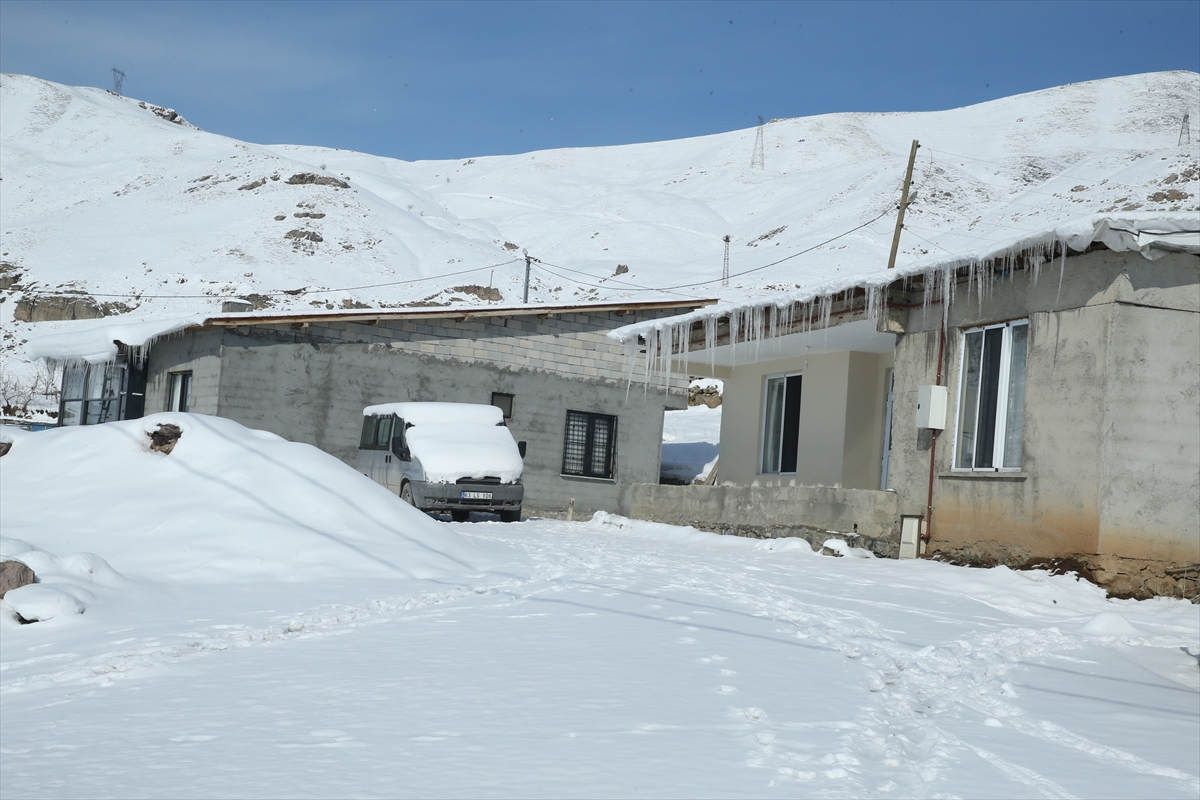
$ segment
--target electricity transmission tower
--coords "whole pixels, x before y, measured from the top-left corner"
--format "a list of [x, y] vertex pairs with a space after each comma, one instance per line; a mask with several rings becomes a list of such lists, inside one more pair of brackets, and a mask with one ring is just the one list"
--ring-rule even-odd
[[729, 252], [731, 237], [726, 235], [722, 238], [725, 244], [724, 253], [724, 257], [722, 277], [722, 286], [728, 286], [729, 278]]
[[759, 114], [754, 148], [751, 165], [752, 169], [764, 170], [764, 137], [763, 130], [764, 122], [763, 117]]
[[1191, 145], [1190, 124], [1190, 113], [1186, 112], [1183, 116], [1179, 137], [1177, 144], [1180, 145], [1186, 144]]
[[121, 70], [115, 67], [112, 68], [114, 91], [119, 97], [121, 95], [125, 73]]

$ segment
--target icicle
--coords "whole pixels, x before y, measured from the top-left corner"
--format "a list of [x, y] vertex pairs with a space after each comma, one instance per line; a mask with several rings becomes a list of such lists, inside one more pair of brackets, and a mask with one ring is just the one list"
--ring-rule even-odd
[[628, 406], [630, 393], [636, 365], [637, 349], [637, 337], [633, 336], [625, 342], [626, 348], [626, 361], [628, 369], [627, 382], [627, 389], [624, 403]]
[[1067, 252], [1067, 248], [1065, 240], [1060, 240], [1059, 245], [1061, 253], [1060, 262], [1060, 273], [1056, 298], [1056, 301], [1061, 298], [1061, 292], [1064, 273], [1065, 275], [1065, 261]]
[[645, 370], [643, 375], [644, 399], [648, 397], [648, 389], [653, 371], [653, 361], [657, 348], [657, 329], [652, 327], [645, 333], [646, 353], [646, 359]]
[[710, 371], [715, 373], [715, 348], [717, 344], [717, 334], [718, 320], [715, 315], [710, 315], [704, 319], [705, 345], [709, 355], [710, 365]]
[[734, 367], [738, 366], [738, 330], [742, 325], [742, 309], [738, 308], [734, 308], [730, 313], [730, 366]]
[[867, 319], [876, 324], [882, 315], [883, 309], [883, 301], [884, 293], [879, 285], [871, 285], [867, 287]]

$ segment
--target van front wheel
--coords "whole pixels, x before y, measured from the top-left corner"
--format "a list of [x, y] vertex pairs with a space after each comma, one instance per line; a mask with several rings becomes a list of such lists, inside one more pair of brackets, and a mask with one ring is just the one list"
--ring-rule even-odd
[[400, 494], [400, 498], [405, 502], [411, 506], [415, 505], [412, 491], [410, 483], [404, 482], [401, 487]]
[[500, 521], [506, 523], [519, 522], [521, 518], [521, 508], [519, 508], [512, 510], [502, 510], [498, 512], [499, 514]]

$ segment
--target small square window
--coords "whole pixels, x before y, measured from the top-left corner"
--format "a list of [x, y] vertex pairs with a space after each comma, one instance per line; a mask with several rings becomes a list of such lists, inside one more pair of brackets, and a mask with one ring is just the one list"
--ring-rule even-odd
[[491, 395], [491, 405], [495, 406], [501, 409], [505, 420], [511, 420], [513, 416], [514, 395], [506, 393], [494, 392]]

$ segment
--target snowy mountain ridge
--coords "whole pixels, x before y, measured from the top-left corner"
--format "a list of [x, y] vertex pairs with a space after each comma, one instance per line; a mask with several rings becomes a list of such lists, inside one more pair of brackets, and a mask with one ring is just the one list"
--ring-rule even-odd
[[[165, 109], [99, 89], [67, 87], [27, 76], [5, 75], [0, 82], [0, 195], [4, 348], [10, 356], [28, 333], [28, 320], [65, 315], [46, 305], [86, 292], [105, 313], [135, 312], [137, 317], [217, 313], [223, 300], [241, 298], [276, 311], [446, 304], [514, 304], [521, 300], [525, 249], [534, 257], [529, 301], [558, 304], [693, 297], [736, 301], [768, 291], [791, 291], [846, 277], [870, 276], [884, 270], [910, 141], [921, 141], [898, 265], [996, 247], [1067, 220], [1101, 212], [1198, 211], [1198, 139], [1181, 141], [1181, 118], [1200, 119], [1200, 74], [1180, 71], [1137, 75], [1063, 86], [948, 111], [913, 113], [846, 113], [771, 121], [764, 126], [764, 168], [751, 168], [756, 129], [665, 142], [412, 163], [330, 148], [255, 145], [196, 129]], [[720, 282], [726, 234], [730, 237], [730, 286]]]

